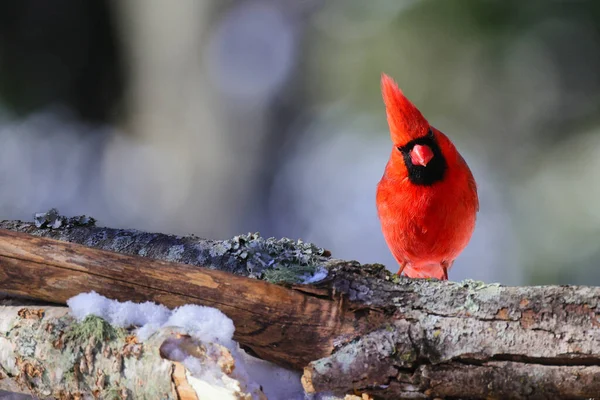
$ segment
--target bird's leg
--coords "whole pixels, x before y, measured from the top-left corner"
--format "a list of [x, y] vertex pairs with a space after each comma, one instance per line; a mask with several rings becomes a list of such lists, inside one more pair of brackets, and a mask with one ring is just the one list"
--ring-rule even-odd
[[408, 262], [402, 261], [404, 262], [400, 262], [399, 265], [400, 265], [399, 268], [398, 272], [396, 273], [399, 277], [401, 275], [407, 263]]
[[448, 280], [448, 270], [452, 267], [453, 261], [447, 262], [449, 261], [444, 261], [440, 263], [444, 273], [442, 281], [443, 280]]

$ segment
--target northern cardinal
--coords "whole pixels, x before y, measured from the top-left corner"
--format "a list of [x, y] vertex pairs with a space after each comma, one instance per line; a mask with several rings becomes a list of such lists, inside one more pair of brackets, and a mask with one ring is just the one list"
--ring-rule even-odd
[[398, 275], [402, 273], [411, 278], [424, 278], [433, 277], [442, 280], [448, 280], [448, 271], [457, 257], [467, 245], [474, 231], [479, 202], [475, 180], [467, 164], [447, 136], [429, 124], [418, 109], [407, 99], [392, 78], [382, 73], [381, 85], [393, 147], [391, 155], [377, 189], [376, 203], [384, 237], [399, 266]]

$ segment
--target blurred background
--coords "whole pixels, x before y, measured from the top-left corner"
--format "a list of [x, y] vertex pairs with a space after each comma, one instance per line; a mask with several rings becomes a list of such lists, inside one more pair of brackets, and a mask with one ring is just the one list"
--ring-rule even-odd
[[88, 214], [98, 218], [99, 225], [222, 238], [250, 231], [270, 236], [301, 238], [331, 250], [335, 257], [385, 263], [393, 272], [398, 268], [383, 240], [374, 206], [375, 189], [391, 150], [379, 83], [381, 71], [392, 75], [432, 124], [450, 136], [470, 165], [479, 185], [481, 208], [474, 237], [451, 271], [450, 280], [470, 278], [511, 284], [600, 283], [600, 1], [439, 0], [182, 0], [170, 3], [159, 0], [82, 1], [76, 0], [0, 1], [0, 219], [32, 219], [32, 213], [56, 207], [65, 215]]

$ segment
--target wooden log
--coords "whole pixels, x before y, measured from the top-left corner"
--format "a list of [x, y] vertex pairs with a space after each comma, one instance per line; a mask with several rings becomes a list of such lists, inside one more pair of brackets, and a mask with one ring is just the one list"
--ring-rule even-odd
[[[95, 290], [110, 297], [138, 301], [150, 299], [172, 306], [185, 302], [215, 306], [231, 316], [238, 330], [236, 340], [252, 347], [265, 359], [297, 367], [305, 363], [303, 382], [307, 392], [364, 392], [380, 398], [427, 398], [442, 397], [538, 399], [571, 398], [600, 398], [598, 371], [600, 364], [600, 288], [575, 286], [511, 287], [468, 281], [461, 283], [399, 278], [377, 265], [366, 265], [321, 257], [313, 263], [328, 268], [327, 278], [312, 285], [289, 284], [284, 287], [194, 267], [136, 260], [83, 251], [76, 245], [61, 247], [54, 241], [29, 242], [31, 238], [0, 233], [0, 289], [50, 300], [59, 292], [68, 292], [67, 297], [81, 291]], [[42, 272], [48, 268], [58, 272], [54, 278]], [[174, 278], [165, 283], [163, 272]], [[94, 228], [94, 234], [101, 234], [103, 228]], [[18, 283], [26, 276], [31, 283]], [[222, 242], [215, 241], [214, 245], [221, 248]]]
[[[19, 221], [0, 221], [0, 228], [42, 237], [80, 244], [90, 247], [125, 254], [146, 257], [159, 260], [194, 265], [274, 282], [280, 281], [282, 276], [289, 282], [301, 282], [300, 275], [314, 271], [314, 266], [325, 263], [329, 258], [330, 252], [313, 244], [285, 238], [264, 238], [256, 233], [241, 234], [226, 240], [212, 240], [199, 238], [193, 235], [187, 236], [170, 235], [159, 233], [152, 233], [129, 229], [118, 229], [95, 226], [94, 220], [84, 216], [67, 218], [58, 214], [55, 209], [45, 213], [40, 213], [41, 217], [34, 223]], [[297, 269], [296, 277], [289, 273]]]
[[356, 318], [353, 313], [346, 310], [339, 298], [323, 298], [313, 295], [308, 296], [299, 291], [257, 280], [199, 267], [126, 255], [0, 229], [0, 291], [12, 294], [32, 297], [56, 303], [62, 303], [79, 293], [93, 290], [107, 297], [124, 301], [152, 301], [172, 307], [188, 304], [200, 304], [218, 308], [234, 321], [236, 328], [234, 339], [250, 348], [260, 357], [282, 365], [300, 369], [310, 361], [330, 354], [336, 340], [356, 337], [369, 328], [368, 318]]
[[470, 281], [460, 283], [404, 279], [394, 283], [387, 272], [346, 265], [341, 274], [330, 270], [332, 290], [346, 295], [349, 302], [382, 310], [389, 316], [386, 324], [354, 341], [338, 347], [331, 356], [311, 362], [304, 370], [303, 383], [307, 393], [329, 391], [337, 393], [357, 388], [384, 399], [419, 399], [439, 397], [489, 399], [569, 399], [600, 398], [600, 287], [564, 286], [511, 287]]

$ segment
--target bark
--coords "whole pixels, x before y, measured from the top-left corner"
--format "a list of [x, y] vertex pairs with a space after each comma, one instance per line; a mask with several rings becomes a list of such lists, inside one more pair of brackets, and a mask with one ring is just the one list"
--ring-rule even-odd
[[[42, 237], [80, 244], [90, 247], [119, 253], [146, 257], [158, 260], [181, 263], [215, 269], [253, 278], [260, 278], [270, 281], [277, 281], [279, 276], [276, 272], [279, 268], [287, 270], [297, 267], [301, 273], [315, 271], [310, 267], [324, 262], [331, 256], [328, 251], [308, 243], [286, 239], [263, 238], [256, 233], [240, 235], [228, 240], [212, 240], [202, 239], [195, 236], [179, 236], [144, 232], [131, 229], [115, 229], [95, 226], [95, 220], [85, 216], [69, 218], [62, 217], [54, 210], [41, 214], [36, 217], [36, 224], [20, 221], [0, 221], [0, 228]], [[287, 281], [295, 278], [287, 274]]]
[[[30, 306], [8, 306], [0, 304], [0, 390], [30, 395], [42, 399], [133, 399], [142, 398], [184, 400], [199, 400], [210, 389], [221, 391], [220, 399], [265, 399], [261, 391], [245, 391], [248, 382], [233, 373], [235, 363], [228, 349], [218, 344], [200, 342], [173, 329], [163, 329], [151, 336], [148, 341], [140, 343], [130, 330], [114, 327], [97, 317], [89, 317], [83, 321], [77, 321], [70, 315], [67, 307], [52, 307], [34, 308]], [[169, 353], [162, 350], [166, 347], [176, 346], [188, 355], [197, 358], [203, 367], [218, 379], [236, 383], [231, 387], [222, 387], [211, 381], [192, 376], [179, 360], [171, 360]]]
[[95, 249], [79, 245], [0, 229], [0, 290], [10, 294], [32, 297], [55, 303], [62, 303], [79, 293], [93, 290], [109, 298], [125, 301], [153, 301], [173, 308], [186, 304], [199, 304], [218, 308], [234, 321], [236, 327], [235, 340], [249, 347], [262, 358], [299, 369], [312, 360], [328, 354], [333, 346], [333, 341], [345, 336], [350, 338], [369, 329], [369, 320], [364, 318], [357, 319], [342, 307], [339, 298], [323, 298], [312, 294], [308, 296], [300, 291], [258, 280], [184, 264], [160, 261]]
[[[273, 262], [260, 250], [263, 267], [251, 270], [255, 277], [264, 278], [272, 273], [270, 265], [277, 264], [278, 275], [292, 282], [276, 285], [197, 267], [129, 258], [121, 254], [97, 253], [79, 246], [64, 244], [48, 254], [49, 242], [40, 241], [22, 251], [22, 242], [6, 245], [8, 234], [0, 234], [0, 289], [48, 300], [64, 292], [63, 297], [92, 289], [113, 298], [138, 301], [150, 299], [174, 306], [182, 302], [203, 304], [219, 308], [233, 319], [237, 329], [236, 340], [254, 349], [261, 357], [281, 364], [304, 368], [303, 383], [307, 392], [366, 393], [379, 398], [512, 398], [517, 399], [600, 398], [600, 335], [599, 308], [600, 288], [575, 286], [510, 287], [471, 281], [461, 283], [401, 278], [391, 274], [381, 265], [366, 265], [328, 258], [325, 253], [303, 260], [303, 268], [326, 267], [328, 277], [311, 285], [298, 284], [298, 260], [308, 254], [282, 246], [284, 254], [274, 252]], [[153, 251], [145, 255], [168, 254], [171, 245], [153, 246], [161, 240], [147, 240], [149, 234], [81, 227], [71, 229], [69, 234], [50, 231], [54, 237], [81, 237], [80, 242], [90, 244], [87, 230], [111, 243], [117, 243], [122, 232], [130, 243], [124, 250], [140, 253], [147, 244]], [[230, 251], [215, 257], [210, 256], [210, 247], [222, 248], [232, 241], [199, 241], [190, 247], [202, 246], [207, 266], [248, 275], [249, 270], [244, 261], [256, 256], [241, 258]], [[50, 279], [37, 276], [52, 266], [63, 269], [65, 275]], [[33, 281], [22, 285], [24, 265], [32, 270], [24, 274]], [[26, 231], [47, 236], [47, 231], [29, 227]], [[107, 279], [113, 278], [116, 289], [107, 292]], [[167, 243], [178, 240], [180, 245], [191, 239], [167, 237]], [[44, 268], [37, 268], [26, 260], [31, 256]], [[75, 263], [76, 267], [66, 267], [65, 260]], [[167, 275], [169, 283], [156, 283]], [[143, 238], [143, 244], [135, 244], [135, 238]], [[123, 246], [109, 245], [113, 251]], [[23, 223], [15, 223], [23, 231]], [[294, 270], [286, 276], [286, 268]]]
[[600, 288], [568, 286], [510, 287], [471, 281], [459, 283], [422, 280], [400, 279], [395, 284], [385, 271], [379, 271], [377, 279], [374, 272], [355, 265], [332, 272], [331, 289], [345, 295], [350, 302], [380, 310], [388, 316], [386, 323], [357, 340], [337, 348], [332, 355], [310, 363], [304, 370], [303, 383], [308, 392], [328, 390], [335, 392], [347, 391], [351, 387], [363, 389], [381, 398], [423, 398], [438, 397], [518, 399], [595, 398], [600, 396], [600, 341], [599, 303]]

